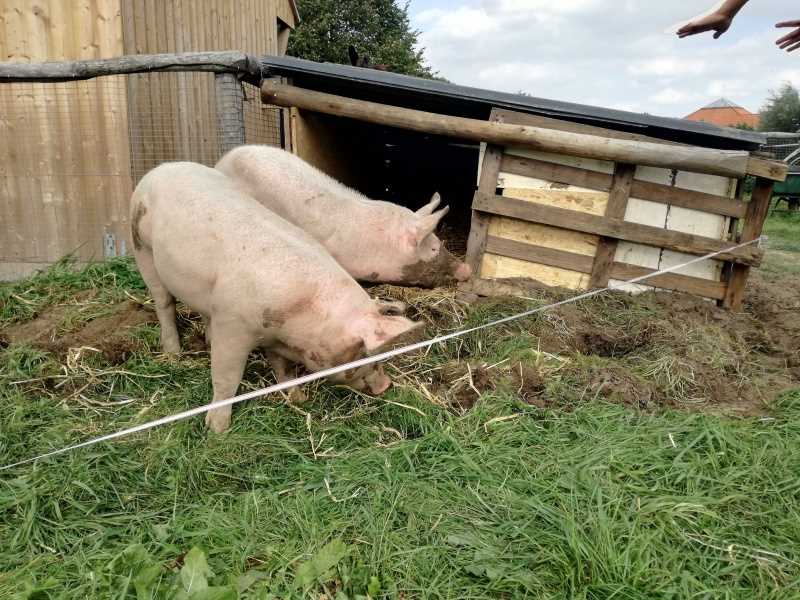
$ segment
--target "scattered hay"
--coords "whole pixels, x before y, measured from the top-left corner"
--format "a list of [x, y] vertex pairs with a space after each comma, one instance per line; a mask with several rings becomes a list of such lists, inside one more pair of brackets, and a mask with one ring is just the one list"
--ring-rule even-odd
[[[507, 394], [533, 406], [569, 409], [579, 403], [597, 400], [619, 403], [644, 411], [672, 407], [750, 416], [766, 414], [774, 397], [800, 383], [800, 277], [788, 278], [775, 285], [753, 276], [748, 293], [745, 314], [732, 314], [704, 300], [678, 293], [652, 292], [634, 296], [614, 292], [572, 304], [393, 360], [391, 372], [397, 384], [415, 391], [429, 402], [464, 412], [488, 394]], [[151, 309], [132, 299], [114, 303], [101, 302], [94, 291], [75, 293], [70, 300], [41, 309], [32, 319], [0, 328], [0, 347], [21, 342], [53, 355], [63, 363], [73, 348], [97, 349], [112, 366], [122, 364], [136, 351], [157, 351], [153, 335], [137, 335], [136, 328], [157, 321]], [[571, 292], [529, 284], [524, 288], [527, 298], [464, 296], [464, 290], [445, 288], [432, 290], [381, 285], [369, 289], [371, 296], [407, 303], [409, 317], [427, 324], [426, 338], [496, 319], [571, 296]], [[178, 320], [184, 352], [198, 354], [207, 361], [203, 322], [198, 316], [181, 307]], [[508, 291], [510, 283], [498, 281], [489, 291]], [[249, 376], [258, 375], [260, 381], [269, 374], [249, 368]]]

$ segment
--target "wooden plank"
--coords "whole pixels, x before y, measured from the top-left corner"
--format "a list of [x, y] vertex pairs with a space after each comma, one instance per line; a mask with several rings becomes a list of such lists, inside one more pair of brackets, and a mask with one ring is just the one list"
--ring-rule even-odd
[[545, 206], [500, 196], [491, 196], [478, 191], [473, 202], [473, 209], [504, 216], [618, 239], [641, 244], [663, 248], [695, 255], [702, 255], [715, 252], [722, 252], [717, 259], [756, 266], [760, 263], [763, 253], [760, 249], [746, 248], [728, 252], [729, 243], [718, 240], [629, 222], [618, 219], [612, 219], [569, 210]]
[[[605, 216], [612, 219], [624, 220], [633, 181], [636, 171], [636, 165], [626, 164], [618, 164], [613, 179], [606, 210]], [[591, 271], [590, 288], [604, 288], [608, 286], [611, 270], [616, 254], [618, 243], [615, 238], [601, 237], [598, 243], [597, 251]]]
[[[490, 219], [488, 215], [472, 210], [470, 230], [467, 246], [465, 261], [472, 269], [473, 275], [477, 277], [481, 268], [481, 264], [484, 254]], [[484, 193], [495, 194], [503, 153], [503, 148], [495, 145], [487, 145], [483, 155], [483, 160], [480, 166], [481, 175], [478, 190]], [[498, 118], [493, 110], [490, 120], [497, 120]]]
[[609, 194], [604, 192], [578, 191], [567, 189], [555, 189], [504, 187], [502, 195], [528, 201], [603, 216], [606, 212], [609, 198]]
[[[637, 198], [737, 218], [743, 218], [747, 209], [746, 203], [738, 200], [692, 190], [688, 190], [635, 179], [632, 185], [630, 195]], [[610, 191], [612, 183], [613, 176], [602, 173], [506, 154], [503, 159], [501, 171], [517, 175], [530, 177], [602, 191]]]
[[[490, 236], [488, 236], [486, 252], [522, 261], [588, 274], [592, 272], [593, 262], [591, 257]], [[644, 284], [670, 290], [683, 292], [713, 299], [724, 298], [726, 286], [722, 283], [671, 273], [651, 277]], [[609, 274], [611, 278], [622, 281], [626, 281], [654, 273], [658, 270], [615, 262], [611, 264]]]
[[780, 161], [770, 160], [755, 157], [751, 157], [748, 162], [747, 173], [754, 176], [775, 181], [782, 182], [786, 180], [788, 173], [788, 165]]
[[[722, 299], [725, 295], [726, 287], [725, 283], [673, 273], [669, 273], [652, 277], [642, 283], [643, 284], [663, 289], [681, 292], [716, 300]], [[656, 270], [638, 266], [615, 262], [611, 270], [611, 278], [620, 281], [627, 281], [657, 272]]]
[[[762, 234], [764, 223], [767, 217], [772, 196], [773, 182], [769, 179], [758, 178], [748, 205], [748, 210], [745, 218], [741, 236], [741, 243], [757, 239]], [[728, 289], [723, 303], [725, 307], [737, 312], [741, 311], [747, 282], [750, 270], [749, 265], [735, 264], [732, 269], [728, 285]]]
[[486, 252], [533, 263], [575, 271], [587, 274], [591, 273], [593, 262], [592, 257], [561, 250], [532, 245], [491, 235], [487, 237]]
[[491, 122], [408, 109], [334, 95], [282, 84], [268, 79], [262, 86], [262, 97], [265, 102], [281, 106], [292, 106], [372, 123], [456, 138], [487, 142], [503, 146], [521, 146], [549, 152], [589, 158], [630, 163], [728, 176], [741, 177], [746, 173], [749, 156], [747, 152], [714, 150], [705, 148], [677, 146], [606, 138], [595, 136], [533, 127]]

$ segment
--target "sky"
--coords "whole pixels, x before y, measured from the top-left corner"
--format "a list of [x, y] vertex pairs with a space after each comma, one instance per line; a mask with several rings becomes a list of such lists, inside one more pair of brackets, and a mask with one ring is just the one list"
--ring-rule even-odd
[[756, 113], [762, 107], [771, 89], [776, 89], [786, 80], [800, 88], [800, 50], [789, 54], [778, 49], [773, 42], [787, 31], [774, 28], [775, 22], [800, 19], [800, 3], [795, 0], [750, 0], [727, 33], [717, 41], [708, 33], [681, 40], [665, 31], [675, 24], [710, 9], [717, 0], [411, 0], [409, 7], [412, 25], [421, 32], [420, 41], [431, 68], [454, 83], [510, 92], [527, 92], [533, 96], [680, 118], [723, 96]]

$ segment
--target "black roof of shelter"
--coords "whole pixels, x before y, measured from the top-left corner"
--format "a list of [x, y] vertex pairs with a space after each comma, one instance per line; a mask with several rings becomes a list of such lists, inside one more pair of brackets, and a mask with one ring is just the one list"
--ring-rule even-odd
[[656, 116], [487, 90], [376, 70], [329, 63], [321, 63], [290, 57], [266, 56], [261, 59], [263, 75], [290, 77], [295, 85], [322, 92], [451, 115], [483, 119], [488, 119], [492, 106], [580, 123], [646, 135], [667, 140], [714, 148], [754, 150], [766, 142], [765, 136], [760, 133], [716, 126], [708, 123]]

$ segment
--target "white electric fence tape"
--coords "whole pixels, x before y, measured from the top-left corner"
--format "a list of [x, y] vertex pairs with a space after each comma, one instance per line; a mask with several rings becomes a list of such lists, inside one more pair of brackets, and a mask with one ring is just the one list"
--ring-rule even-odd
[[209, 411], [289, 389], [350, 370], [377, 363], [404, 354], [499, 325], [544, 312], [557, 307], [587, 299], [603, 293], [639, 283], [658, 276], [671, 273], [700, 262], [761, 242], [766, 236], [743, 243], [691, 260], [687, 262], [626, 281], [613, 284], [605, 288], [591, 291], [554, 303], [477, 326], [399, 348], [306, 375], [295, 379], [188, 410], [132, 427], [38, 455], [34, 457], [0, 467], [0, 472], [46, 458], [104, 442], [113, 440], [199, 415]]

